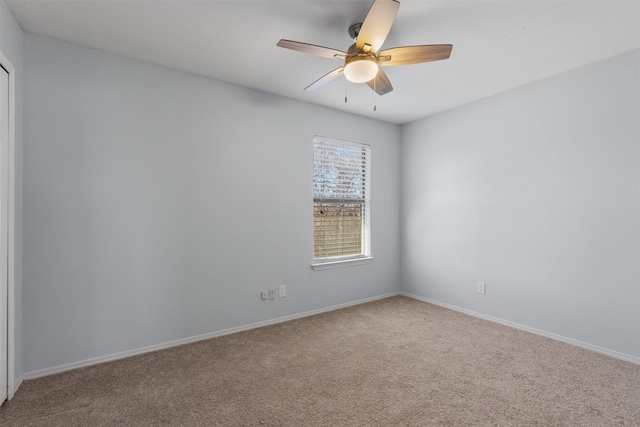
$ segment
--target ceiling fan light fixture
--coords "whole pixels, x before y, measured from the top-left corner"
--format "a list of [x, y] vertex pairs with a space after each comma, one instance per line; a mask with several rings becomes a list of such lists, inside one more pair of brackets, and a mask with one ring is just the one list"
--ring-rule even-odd
[[362, 23], [357, 23], [348, 28], [349, 36], [355, 41], [346, 52], [330, 48], [289, 40], [281, 39], [276, 46], [331, 59], [337, 58], [344, 59], [344, 65], [328, 73], [308, 86], [304, 90], [315, 90], [339, 78], [343, 73], [347, 80], [357, 83], [366, 83], [377, 95], [384, 95], [394, 89], [383, 67], [415, 64], [441, 60], [450, 58], [452, 44], [406, 46], [380, 50], [388, 35], [399, 9], [399, 0], [373, 0], [373, 4]]
[[375, 57], [368, 55], [360, 55], [348, 59], [344, 69], [344, 76], [350, 81], [356, 83], [364, 83], [370, 81], [377, 75], [379, 68]]

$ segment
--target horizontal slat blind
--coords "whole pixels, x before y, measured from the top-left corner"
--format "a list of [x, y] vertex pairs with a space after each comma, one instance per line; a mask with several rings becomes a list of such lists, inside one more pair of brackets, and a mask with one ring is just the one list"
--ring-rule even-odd
[[314, 259], [358, 256], [359, 255], [369, 255], [369, 213], [370, 161], [371, 153], [368, 145], [315, 137], [314, 142], [314, 173], [313, 177], [314, 215]]

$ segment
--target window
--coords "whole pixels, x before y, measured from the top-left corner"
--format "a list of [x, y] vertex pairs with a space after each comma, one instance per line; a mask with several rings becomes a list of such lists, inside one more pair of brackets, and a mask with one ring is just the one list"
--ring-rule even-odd
[[370, 175], [371, 151], [369, 145], [343, 141], [315, 136], [314, 142], [313, 200], [314, 204], [313, 214], [314, 222], [314, 267], [341, 264], [370, 258]]

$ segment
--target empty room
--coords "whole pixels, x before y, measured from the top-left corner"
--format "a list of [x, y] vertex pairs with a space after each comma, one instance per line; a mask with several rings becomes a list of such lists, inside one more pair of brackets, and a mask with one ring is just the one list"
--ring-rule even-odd
[[0, 425], [5, 426], [614, 426], [640, 426], [640, 1], [419, 1], [415, 0], [287, 1], [104, 0], [88, 1], [0, 0], [0, 259], [0, 355]]

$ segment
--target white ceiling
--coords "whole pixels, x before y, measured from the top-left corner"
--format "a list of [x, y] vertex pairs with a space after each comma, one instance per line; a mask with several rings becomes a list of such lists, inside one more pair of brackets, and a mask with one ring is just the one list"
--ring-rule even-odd
[[[401, 0], [399, 12], [383, 48], [424, 44], [454, 44], [450, 60], [385, 69], [394, 87], [392, 92], [380, 97], [363, 84], [344, 83], [341, 79], [314, 92], [303, 92], [305, 86], [342, 64], [342, 60], [317, 57], [277, 47], [278, 40], [284, 38], [344, 50], [351, 45], [347, 30], [350, 25], [363, 20], [373, 0], [357, 1], [177, 1], [7, 1], [9, 7], [24, 30], [271, 93], [394, 123], [405, 123], [525, 84], [640, 47], [640, 1], [421, 1]], [[344, 104], [345, 86], [348, 94], [349, 103]]]

